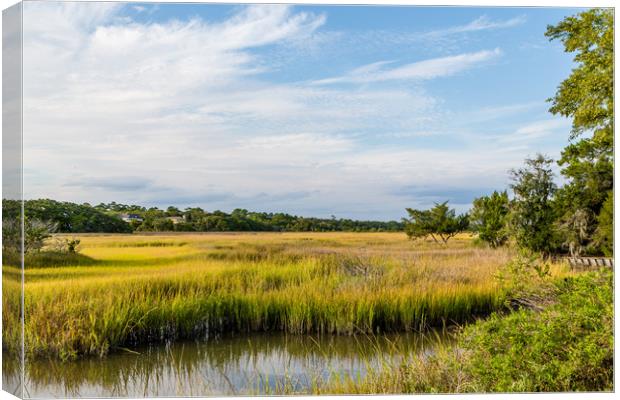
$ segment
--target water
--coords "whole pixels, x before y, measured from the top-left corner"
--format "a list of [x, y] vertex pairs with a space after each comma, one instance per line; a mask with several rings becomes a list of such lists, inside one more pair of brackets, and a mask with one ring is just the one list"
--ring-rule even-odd
[[[408, 334], [369, 336], [293, 336], [281, 334], [255, 334], [198, 341], [180, 342], [116, 352], [104, 358], [90, 358], [69, 362], [50, 360], [29, 361], [26, 366], [26, 397], [119, 397], [249, 395], [282, 393], [284, 387], [288, 393], [311, 393], [312, 388], [331, 379], [346, 378], [361, 379], [371, 370], [377, 370], [382, 365], [399, 363], [407, 358], [427, 355], [439, 343], [448, 340], [445, 334], [431, 332], [424, 334]], [[10, 387], [17, 377], [17, 369], [7, 356], [3, 362], [3, 385]]]

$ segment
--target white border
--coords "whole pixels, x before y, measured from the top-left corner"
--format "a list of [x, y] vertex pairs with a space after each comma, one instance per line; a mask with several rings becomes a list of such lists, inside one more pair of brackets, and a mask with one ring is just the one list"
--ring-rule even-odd
[[[615, 7], [616, 1], [611, 0], [505, 0], [500, 2], [496, 0], [460, 0], [399, 0], [377, 1], [351, 0], [339, 0], [333, 1], [327, 0], [269, 1], [246, 0], [237, 2], [230, 0], [212, 0], [208, 1], [192, 0], [177, 1], [167, 0], [139, 0], [140, 3], [243, 3], [247, 4], [256, 3], [282, 3], [328, 5], [383, 5], [453, 6], [512, 7]], [[375, 395], [347, 396], [320, 396], [321, 399], [330, 400], [342, 400], [346, 399], [367, 400], [387, 399], [392, 400], [411, 400], [413, 396], [417, 399], [482, 399], [486, 398], [497, 399], [530, 399], [533, 394], [492, 394], [488, 395], [478, 394], [465, 395], [453, 394], [455, 395], [399, 395], [379, 396]], [[538, 398], [570, 400], [577, 399], [616, 399], [615, 393], [546, 393], [533, 395]], [[15, 0], [0, 0], [0, 11], [20, 2]], [[282, 397], [302, 400], [317, 399], [313, 396], [284, 396]], [[15, 399], [16, 397], [0, 390], [0, 400]], [[618, 198], [615, 193], [615, 200], [614, 215], [618, 215], [620, 208]], [[614, 388], [618, 383], [619, 371], [615, 364], [614, 377]], [[244, 399], [247, 397], [211, 397], [209, 399]], [[614, 229], [614, 237], [619, 238], [620, 226], [615, 224]], [[614, 187], [617, 188], [617, 167], [614, 171]], [[0, 86], [2, 82], [1, 68], [2, 55], [0, 51]], [[615, 43], [618, 43], [618, 30], [615, 28]], [[104, 0], [111, 2], [129, 2], [126, 0]], [[614, 331], [618, 332], [618, 321], [616, 317]], [[615, 278], [615, 287], [618, 287], [619, 280], [617, 274]], [[618, 84], [615, 80], [615, 94], [618, 94]], [[618, 247], [616, 239], [614, 253], [617, 254]], [[615, 54], [615, 64], [618, 65], [618, 55]], [[618, 302], [614, 296], [616, 311]], [[83, 2], [100, 0], [78, 0]], [[2, 21], [0, 17], [0, 33], [2, 26]], [[2, 116], [0, 112], [0, 128], [2, 121]], [[187, 399], [185, 398], [168, 398], [172, 399]], [[0, 151], [0, 166], [2, 156]], [[616, 341], [613, 345], [616, 349]]]

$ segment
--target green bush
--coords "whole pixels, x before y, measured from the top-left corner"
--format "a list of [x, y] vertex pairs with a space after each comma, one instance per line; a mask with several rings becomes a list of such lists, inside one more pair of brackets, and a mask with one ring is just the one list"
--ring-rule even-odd
[[541, 311], [524, 308], [507, 314], [495, 313], [488, 318], [468, 326], [461, 331], [454, 347], [440, 352], [421, 363], [413, 364], [398, 372], [405, 379], [400, 383], [405, 391], [422, 392], [546, 392], [569, 391], [613, 391], [613, 274], [610, 270], [603, 270], [565, 279], [555, 283], [556, 291], [552, 302]]
[[469, 353], [468, 374], [476, 381], [476, 385], [480, 390], [505, 392], [522, 391], [584, 391], [613, 389], [613, 274], [608, 271], [591, 273], [575, 278], [567, 278], [558, 284], [559, 293], [556, 302], [541, 312], [522, 310], [504, 316], [496, 314], [484, 322], [473, 325], [464, 330], [460, 345]]

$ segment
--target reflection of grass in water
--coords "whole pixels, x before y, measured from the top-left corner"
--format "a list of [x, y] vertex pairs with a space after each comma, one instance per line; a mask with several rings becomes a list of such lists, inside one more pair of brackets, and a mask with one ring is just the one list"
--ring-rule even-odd
[[[425, 360], [428, 355], [438, 352], [445, 352], [452, 340], [452, 335], [444, 330], [439, 331], [435, 330], [419, 333], [412, 337], [396, 336], [394, 340], [382, 335], [367, 334], [353, 337], [356, 347], [356, 367], [347, 371], [333, 364], [332, 351], [334, 346], [313, 340], [311, 345], [317, 353], [321, 354], [326, 364], [318, 370], [308, 370], [301, 376], [289, 376], [288, 370], [284, 371], [282, 380], [270, 380], [268, 376], [260, 375], [256, 381], [260, 383], [251, 393], [255, 395], [268, 394], [275, 395], [348, 393], [345, 388], [360, 387], [369, 388], [366, 383], [370, 380], [374, 383], [385, 374], [402, 365], [407, 365], [413, 361]], [[374, 391], [361, 391], [360, 394], [372, 394]], [[397, 391], [384, 393], [399, 393]]]
[[[308, 393], [321, 388], [334, 377], [342, 378], [358, 369], [373, 370], [383, 358], [387, 363], [391, 357], [395, 362], [409, 354], [416, 354], [424, 348], [437, 344], [432, 340], [424, 339], [414, 334], [392, 338], [382, 336], [357, 335], [353, 337], [264, 335], [213, 340], [203, 344], [189, 342], [136, 350], [141, 354], [116, 354], [105, 360], [94, 358], [68, 362], [54, 360], [33, 360], [27, 363], [28, 380], [27, 384], [34, 392], [52, 390], [57, 394], [67, 396], [82, 396], [88, 388], [98, 388], [97, 393], [119, 396], [138, 395], [164, 395], [245, 394], [299, 392]], [[436, 340], [446, 340], [443, 334]]]
[[[282, 331], [293, 334], [409, 331], [456, 322], [463, 322], [496, 309], [503, 300], [493, 277], [498, 267], [511, 258], [508, 250], [492, 250], [473, 247], [468, 237], [457, 238], [447, 246], [437, 246], [422, 242], [413, 244], [401, 234], [314, 234], [259, 234], [159, 236], [85, 236], [82, 240], [82, 255], [96, 261], [96, 265], [40, 268], [27, 268], [26, 273], [26, 346], [29, 356], [48, 356], [70, 359], [82, 355], [105, 355], [110, 351], [143, 343], [201, 337], [222, 332]], [[4, 344], [9, 349], [19, 348], [16, 339], [10, 336]], [[10, 317], [2, 321], [8, 326], [18, 324], [17, 320]], [[145, 246], [151, 240], [156, 246]]]

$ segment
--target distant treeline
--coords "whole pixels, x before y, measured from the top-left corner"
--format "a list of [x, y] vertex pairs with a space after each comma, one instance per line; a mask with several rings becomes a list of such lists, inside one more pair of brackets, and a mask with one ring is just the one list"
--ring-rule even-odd
[[[281, 231], [296, 232], [363, 231], [401, 231], [405, 228], [402, 222], [392, 221], [362, 221], [347, 219], [337, 219], [333, 217], [329, 219], [303, 217], [282, 213], [251, 212], [244, 209], [236, 209], [230, 213], [219, 211], [208, 212], [200, 208], [188, 208], [181, 210], [175, 207], [169, 207], [164, 210], [154, 207], [148, 208], [137, 205], [126, 205], [113, 202], [107, 204], [103, 203], [93, 206], [87, 203], [81, 204], [44, 199], [24, 201], [24, 211], [27, 218], [57, 223], [57, 231], [65, 233], [95, 232], [106, 233], [129, 233], [135, 231], [221, 232], [226, 231]], [[3, 218], [19, 216], [20, 202], [13, 200], [3, 200]]]

